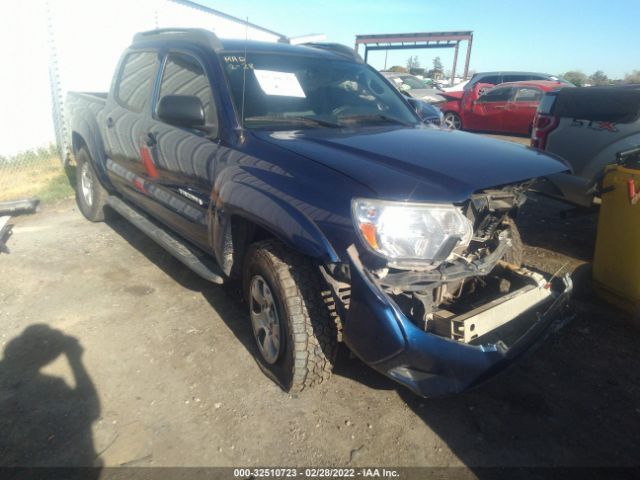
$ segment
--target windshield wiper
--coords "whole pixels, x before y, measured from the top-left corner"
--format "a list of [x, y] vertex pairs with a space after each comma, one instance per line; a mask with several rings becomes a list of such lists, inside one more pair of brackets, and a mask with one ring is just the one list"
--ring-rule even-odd
[[245, 122], [250, 121], [282, 123], [303, 123], [309, 125], [319, 126], [331, 128], [340, 128], [344, 126], [341, 124], [317, 118], [304, 116], [271, 116], [268, 115], [264, 116], [257, 116], [245, 118]]
[[414, 126], [414, 125], [406, 121], [393, 117], [382, 114], [361, 114], [359, 115], [353, 115], [349, 116], [339, 117], [340, 120], [350, 122], [367, 122], [371, 121], [375, 122], [390, 123], [398, 124], [406, 126]]

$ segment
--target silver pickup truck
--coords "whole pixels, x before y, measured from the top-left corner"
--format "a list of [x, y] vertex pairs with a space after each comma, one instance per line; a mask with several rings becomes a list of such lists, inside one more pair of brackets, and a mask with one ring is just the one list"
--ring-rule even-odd
[[615, 162], [622, 154], [640, 148], [640, 85], [624, 85], [626, 86], [595, 87], [556, 90], [547, 93], [539, 105], [533, 126], [531, 146], [556, 155], [567, 161], [573, 173], [560, 173], [549, 176], [539, 187], [542, 192], [569, 202], [578, 206], [588, 207], [599, 201], [597, 193], [600, 179], [605, 166]]

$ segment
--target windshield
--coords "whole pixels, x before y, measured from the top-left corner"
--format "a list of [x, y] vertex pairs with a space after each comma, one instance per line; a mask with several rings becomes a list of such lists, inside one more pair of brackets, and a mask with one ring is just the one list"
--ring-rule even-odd
[[[242, 110], [244, 83], [244, 127], [251, 129], [274, 129], [324, 128], [392, 123], [414, 126], [420, 123], [414, 112], [403, 102], [398, 93], [384, 81], [375, 71], [365, 64], [307, 56], [270, 54], [249, 52], [245, 63], [244, 52], [226, 52], [221, 56], [237, 112]], [[243, 80], [243, 70], [247, 74]]]
[[418, 79], [419, 78], [408, 76], [403, 76], [401, 77], [400, 77], [403, 83], [407, 85], [413, 89], [423, 89], [425, 88], [425, 84]]

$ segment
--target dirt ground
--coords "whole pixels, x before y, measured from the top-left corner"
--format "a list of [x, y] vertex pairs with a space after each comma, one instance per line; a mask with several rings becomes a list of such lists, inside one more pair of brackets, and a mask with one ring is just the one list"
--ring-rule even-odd
[[253, 348], [245, 308], [233, 288], [213, 286], [195, 276], [121, 218], [95, 224], [85, 221], [71, 200], [44, 208], [37, 214], [15, 218], [14, 233], [8, 243], [12, 253], [0, 255], [0, 420], [0, 465], [273, 466], [464, 466], [472, 469], [482, 466], [638, 466], [640, 443], [640, 334], [620, 314], [593, 298], [588, 289], [588, 262], [593, 253], [596, 219], [594, 215], [562, 220], [557, 214], [565, 206], [535, 197], [525, 207], [519, 222], [527, 249], [527, 263], [551, 273], [564, 265], [574, 271], [578, 288], [571, 309], [575, 317], [543, 345], [496, 378], [467, 394], [435, 400], [421, 399], [342, 352], [331, 381], [294, 397], [284, 393], [263, 375], [252, 358]]

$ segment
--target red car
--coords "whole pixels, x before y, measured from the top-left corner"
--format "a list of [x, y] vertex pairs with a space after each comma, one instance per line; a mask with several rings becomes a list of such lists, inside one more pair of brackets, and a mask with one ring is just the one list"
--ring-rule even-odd
[[523, 81], [517, 82], [503, 83], [497, 86], [481, 83], [476, 84], [473, 89], [461, 92], [441, 92], [440, 94], [450, 100], [439, 106], [444, 115], [444, 124], [450, 128], [477, 131], [484, 131], [514, 134], [530, 135], [533, 121], [538, 105], [546, 91], [568, 86], [564, 83], [552, 81]]

